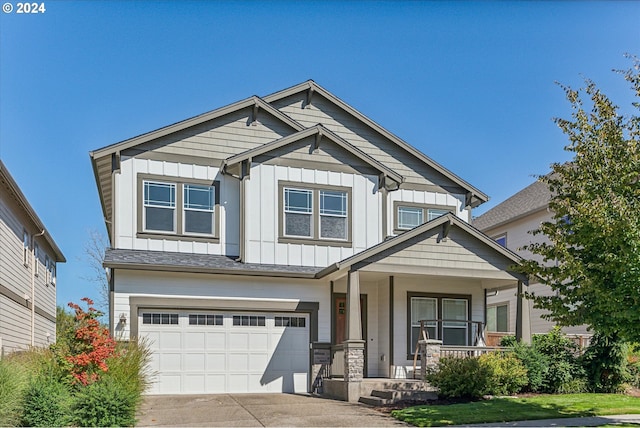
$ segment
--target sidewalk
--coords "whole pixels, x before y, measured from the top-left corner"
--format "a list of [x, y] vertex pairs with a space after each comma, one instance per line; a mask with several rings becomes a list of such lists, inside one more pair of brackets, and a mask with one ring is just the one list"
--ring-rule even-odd
[[631, 424], [640, 426], [640, 414], [624, 415], [603, 416], [591, 417], [569, 418], [534, 420], [517, 421], [511, 422], [461, 425], [458, 427], [588, 427], [617, 424], [623, 424], [627, 425]]

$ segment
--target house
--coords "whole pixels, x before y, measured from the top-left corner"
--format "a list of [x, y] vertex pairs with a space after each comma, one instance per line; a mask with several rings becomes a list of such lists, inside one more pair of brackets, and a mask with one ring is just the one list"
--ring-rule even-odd
[[18, 350], [34, 346], [41, 347], [54, 343], [56, 339], [56, 264], [66, 261], [62, 253], [36, 213], [1, 160], [0, 161], [0, 356]]
[[[473, 220], [473, 225], [502, 245], [517, 253], [523, 258], [541, 261], [541, 257], [523, 249], [524, 246], [531, 243], [548, 241], [544, 235], [533, 236], [530, 232], [539, 228], [541, 223], [552, 220], [553, 215], [549, 208], [549, 201], [552, 195], [547, 185], [540, 181], [536, 181], [530, 185], [507, 199]], [[514, 334], [516, 328], [515, 324], [516, 316], [516, 289], [506, 290], [493, 290], [487, 294], [487, 334], [488, 344], [495, 344], [504, 334]], [[532, 334], [548, 333], [555, 325], [554, 321], [542, 318], [545, 311], [533, 307], [533, 301], [526, 300], [528, 309], [530, 313], [530, 330]], [[584, 347], [592, 333], [587, 331], [586, 326], [563, 327], [564, 333], [575, 338], [577, 343]], [[535, 282], [530, 282], [528, 291], [538, 295], [549, 295], [553, 292], [548, 286]]]
[[255, 96], [90, 153], [111, 246], [105, 254], [105, 265], [110, 271], [110, 313], [112, 333], [122, 339], [145, 336], [153, 343], [153, 369], [158, 373], [151, 393], [294, 392], [314, 391], [326, 376], [339, 377], [346, 383], [344, 399], [357, 400], [359, 382], [368, 377], [410, 378], [421, 320], [425, 320], [430, 339], [441, 339], [445, 346], [471, 346], [479, 342], [485, 320], [485, 290], [524, 285], [526, 279], [509, 269], [521, 259], [470, 225], [471, 211], [489, 197], [311, 80], [264, 97]]

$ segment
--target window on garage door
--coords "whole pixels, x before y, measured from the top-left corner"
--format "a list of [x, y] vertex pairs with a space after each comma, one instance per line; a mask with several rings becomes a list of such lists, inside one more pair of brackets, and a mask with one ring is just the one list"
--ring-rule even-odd
[[165, 313], [143, 313], [143, 324], [164, 325], [178, 325], [178, 314], [172, 313], [173, 314]]

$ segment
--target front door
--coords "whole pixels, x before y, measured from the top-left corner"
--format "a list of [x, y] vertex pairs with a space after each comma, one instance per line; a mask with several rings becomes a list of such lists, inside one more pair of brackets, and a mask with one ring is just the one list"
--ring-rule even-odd
[[[333, 326], [332, 343], [335, 345], [339, 345], [343, 343], [345, 339], [346, 321], [346, 293], [334, 293], [333, 298]], [[364, 372], [366, 378], [367, 370], [367, 320], [367, 302], [366, 295], [360, 294], [361, 318], [361, 324], [362, 338], [365, 342], [365, 361]]]

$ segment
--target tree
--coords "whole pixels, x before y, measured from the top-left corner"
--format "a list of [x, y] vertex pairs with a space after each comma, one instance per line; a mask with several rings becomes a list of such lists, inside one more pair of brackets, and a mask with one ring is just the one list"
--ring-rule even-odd
[[596, 331], [606, 336], [634, 342], [640, 342], [640, 211], [640, 117], [637, 113], [640, 108], [640, 59], [631, 56], [633, 66], [627, 71], [618, 71], [631, 85], [634, 98], [632, 114], [622, 115], [617, 107], [591, 80], [585, 79], [586, 87], [576, 90], [562, 86], [573, 111], [570, 119], [555, 118], [555, 122], [568, 137], [569, 143], [564, 149], [574, 154], [570, 162], [552, 164], [552, 173], [538, 178], [548, 185], [553, 196], [548, 206], [554, 212], [551, 221], [545, 222], [533, 234], [545, 234], [549, 242], [530, 244], [524, 248], [542, 257], [542, 262], [526, 261], [522, 270], [548, 286], [555, 292], [550, 296], [527, 296], [534, 299], [535, 306], [549, 311], [548, 317], [565, 326], [586, 324]]
[[95, 230], [88, 230], [88, 240], [84, 246], [84, 258], [90, 269], [90, 274], [82, 279], [94, 283], [98, 291], [99, 295], [96, 306], [104, 313], [108, 313], [109, 293], [109, 283], [106, 271], [103, 265], [105, 250], [108, 246], [107, 239], [103, 234]]

